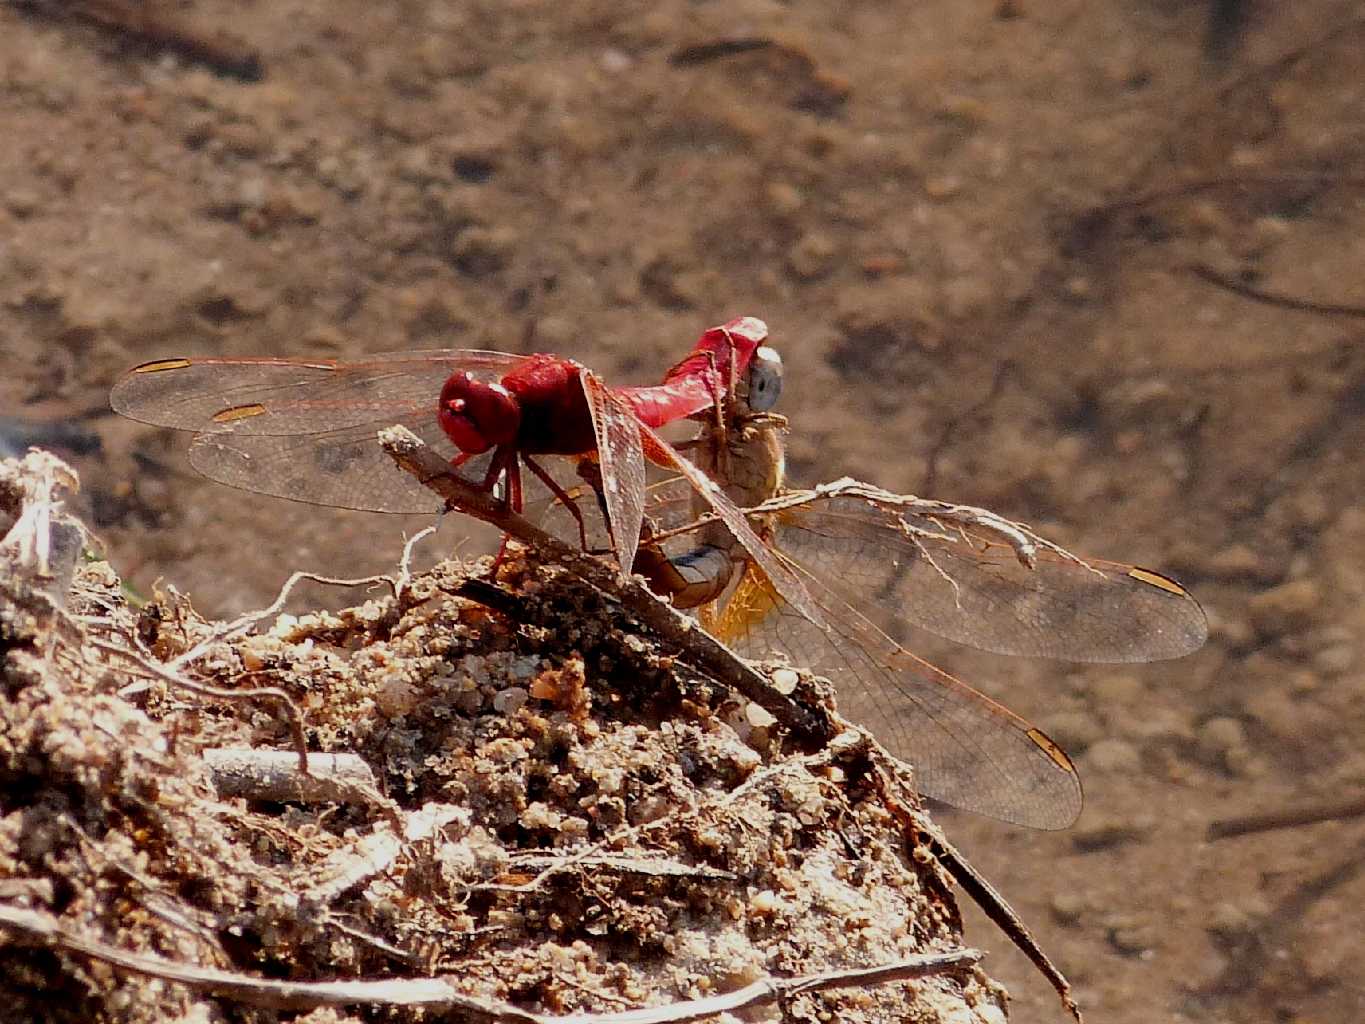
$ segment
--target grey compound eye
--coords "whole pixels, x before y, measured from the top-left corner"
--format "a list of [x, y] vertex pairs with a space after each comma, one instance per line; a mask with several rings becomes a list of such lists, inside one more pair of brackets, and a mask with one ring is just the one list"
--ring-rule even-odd
[[770, 347], [764, 346], [757, 349], [750, 365], [748, 376], [748, 393], [747, 400], [749, 408], [756, 412], [767, 412], [775, 407], [782, 391], [783, 371], [782, 361], [778, 352]]

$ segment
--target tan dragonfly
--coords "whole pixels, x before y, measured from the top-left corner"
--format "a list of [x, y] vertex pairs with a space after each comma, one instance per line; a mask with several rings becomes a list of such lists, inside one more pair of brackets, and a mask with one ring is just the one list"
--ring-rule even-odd
[[770, 412], [780, 390], [781, 362], [775, 350], [763, 347], [733, 393], [723, 416], [708, 420], [692, 446], [693, 457], [748, 514], [755, 531], [803, 583], [829, 627], [819, 627], [785, 601], [721, 522], [677, 480], [654, 486], [646, 512], [656, 539], [643, 543], [634, 568], [680, 607], [694, 608], [704, 627], [745, 657], [764, 658], [778, 652], [834, 681], [843, 714], [868, 726], [891, 751], [912, 764], [920, 791], [952, 806], [1044, 830], [1068, 827], [1081, 811], [1083, 791], [1074, 763], [1054, 741], [1022, 717], [912, 653], [903, 643], [907, 625], [989, 652], [1087, 662], [1141, 662], [1179, 657], [1200, 648], [1207, 636], [1206, 616], [1192, 596], [1167, 576], [1131, 565], [1076, 557], [1025, 527], [983, 509], [895, 494], [848, 478], [806, 491], [785, 488], [782, 434], [786, 422]]

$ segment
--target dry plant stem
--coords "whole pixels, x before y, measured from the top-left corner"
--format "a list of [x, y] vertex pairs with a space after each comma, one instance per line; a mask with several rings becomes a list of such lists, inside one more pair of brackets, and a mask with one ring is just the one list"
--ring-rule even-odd
[[412, 558], [417, 545], [428, 537], [436, 533], [439, 527], [439, 522], [421, 530], [406, 541], [400, 561], [400, 569], [398, 577], [394, 585], [395, 597], [401, 600], [402, 595], [411, 583], [413, 575], [411, 571]]
[[258, 81], [264, 74], [260, 53], [220, 26], [201, 26], [179, 14], [172, 4], [159, 0], [78, 0], [65, 4], [57, 4], [43, 0], [28, 0], [27, 6], [50, 17], [58, 17], [63, 11], [113, 32], [120, 33], [175, 52], [190, 60], [196, 61], [219, 73], [250, 81]]
[[924, 815], [908, 806], [893, 792], [901, 786], [894, 760], [868, 736], [875, 780], [884, 802], [909, 830], [925, 842], [934, 858], [987, 916], [1034, 965], [1053, 987], [1067, 1010], [1079, 1024], [1083, 1024], [1082, 1012], [1073, 995], [1070, 983], [1044, 952], [1023, 921], [1005, 899], [947, 839], [943, 832]]
[[1218, 820], [1210, 824], [1208, 834], [1210, 839], [1226, 838], [1361, 816], [1365, 814], [1365, 797], [1355, 797], [1349, 800], [1279, 809], [1257, 814]]
[[[264, 609], [243, 614], [233, 621], [221, 625], [208, 636], [183, 653], [167, 663], [167, 669], [177, 671], [205, 654], [215, 645], [223, 640], [254, 627], [262, 621], [278, 613], [284, 606], [294, 587], [304, 579], [330, 586], [353, 587], [383, 583], [390, 587], [397, 597], [401, 589], [399, 582], [392, 577], [383, 575], [351, 579], [330, 577], [304, 571], [298, 571], [291, 575], [281, 588], [275, 600]], [[405, 559], [410, 551], [410, 546], [424, 535], [420, 534], [405, 549]]]
[[177, 659], [165, 667], [152, 659], [113, 643], [92, 639], [90, 643], [92, 647], [128, 659], [144, 672], [173, 686], [201, 696], [232, 701], [246, 701], [260, 699], [272, 699], [280, 702], [285, 708], [298, 761], [298, 770], [305, 775], [308, 771], [308, 755], [301, 711], [287, 692], [273, 687], [260, 687], [244, 689], [226, 689], [192, 681], [171, 667], [182, 660]]
[[478, 1020], [512, 1024], [681, 1024], [748, 1007], [766, 1005], [818, 990], [886, 984], [967, 969], [978, 963], [983, 954], [974, 949], [959, 949], [914, 957], [874, 967], [841, 969], [787, 979], [765, 979], [733, 992], [704, 999], [621, 1012], [554, 1016], [532, 1013], [499, 1001], [482, 999], [459, 992], [451, 983], [436, 977], [377, 981], [305, 982], [274, 981], [127, 952], [66, 929], [52, 916], [16, 907], [0, 906], [0, 926], [34, 943], [49, 945], [141, 974], [220, 994], [248, 1005], [285, 1010], [306, 1010], [324, 1006], [429, 1007], [459, 1010]]
[[1274, 307], [1317, 315], [1356, 318], [1365, 318], [1365, 306], [1320, 302], [1265, 290], [1219, 272], [1206, 264], [1197, 263], [1190, 266], [1190, 271], [1196, 278], [1250, 300]]
[[703, 866], [692, 865], [661, 857], [602, 854], [581, 857], [528, 854], [515, 856], [510, 860], [513, 867], [527, 870], [540, 871], [565, 868], [572, 858], [572, 866], [652, 877], [688, 877], [714, 881], [737, 881], [737, 876], [731, 872]]
[[376, 780], [368, 764], [356, 754], [311, 753], [306, 756], [306, 770], [301, 770], [294, 752], [246, 748], [205, 749], [203, 756], [220, 797], [240, 797], [252, 800], [315, 803], [321, 802], [370, 803], [377, 794]]
[[329, 855], [322, 864], [305, 873], [312, 884], [305, 888], [300, 885], [299, 901], [325, 907], [352, 889], [387, 871], [401, 854], [405, 846], [431, 838], [448, 825], [461, 820], [467, 828], [469, 815], [466, 810], [450, 805], [432, 803], [402, 817], [396, 826], [378, 830]]
[[574, 549], [508, 509], [502, 503], [456, 476], [447, 462], [405, 427], [392, 427], [379, 431], [381, 444], [396, 463], [460, 511], [488, 522], [541, 555], [558, 563], [602, 593], [615, 600], [665, 642], [677, 648], [690, 664], [766, 709], [789, 730], [820, 742], [828, 738], [832, 730], [828, 722], [821, 720], [775, 690], [766, 678], [658, 597], [635, 578], [622, 579], [608, 564]]

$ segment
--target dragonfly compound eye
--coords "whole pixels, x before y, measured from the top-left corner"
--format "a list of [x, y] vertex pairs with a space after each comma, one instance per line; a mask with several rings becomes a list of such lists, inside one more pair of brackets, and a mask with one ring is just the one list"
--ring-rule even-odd
[[748, 389], [747, 402], [750, 409], [756, 412], [767, 412], [775, 407], [782, 391], [783, 373], [782, 361], [779, 353], [771, 347], [763, 346], [756, 351], [748, 373]]
[[469, 373], [462, 371], [451, 375], [443, 387], [438, 408], [438, 419], [443, 430], [460, 451], [470, 454], [479, 454], [499, 445], [508, 444], [515, 440], [520, 426], [521, 412], [516, 399], [503, 385], [476, 380]]

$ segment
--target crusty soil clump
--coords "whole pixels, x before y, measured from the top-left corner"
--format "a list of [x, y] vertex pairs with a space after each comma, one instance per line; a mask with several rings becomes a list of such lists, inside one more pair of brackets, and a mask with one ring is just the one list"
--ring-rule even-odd
[[[300, 1009], [246, 1009], [219, 985], [174, 982], [114, 966], [60, 938], [73, 936], [142, 956], [275, 982], [442, 978], [459, 992], [543, 1013], [604, 1012], [716, 995], [758, 980], [880, 964], [961, 945], [958, 913], [931, 858], [918, 854], [873, 772], [867, 746], [843, 736], [824, 751], [793, 750], [764, 718], [635, 633], [612, 603], [544, 567], [512, 561], [498, 577], [509, 604], [496, 611], [457, 595], [468, 569], [455, 563], [384, 589], [358, 608], [277, 618], [257, 635], [228, 637], [170, 589], [139, 607], [127, 597], [111, 564], [51, 544], [45, 565], [16, 535], [36, 518], [71, 530], [54, 492], [64, 477], [36, 457], [2, 464], [4, 568], [0, 573], [0, 911], [0, 1020], [297, 1020]], [[1004, 992], [970, 969], [901, 984], [802, 993], [749, 1019], [1002, 1021]], [[356, 755], [369, 772], [332, 802], [223, 796], [208, 751], [291, 749], [291, 714], [299, 716], [309, 751]], [[308, 1019], [419, 1019], [433, 1012], [409, 1005], [368, 1010], [359, 1005], [312, 1010]], [[12, 924], [22, 916], [46, 923], [45, 939]], [[202, 650], [186, 665], [174, 660], [198, 645]]]

